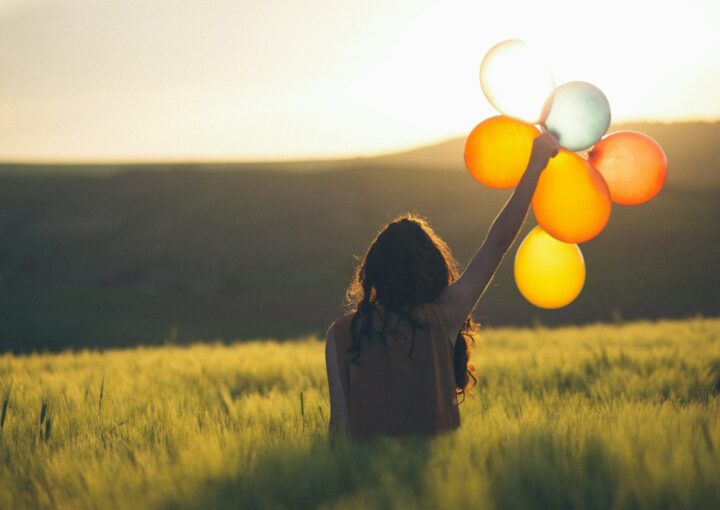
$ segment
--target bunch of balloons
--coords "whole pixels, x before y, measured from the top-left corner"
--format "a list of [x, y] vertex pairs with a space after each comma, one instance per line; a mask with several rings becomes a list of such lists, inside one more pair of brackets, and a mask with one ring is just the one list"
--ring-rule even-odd
[[[514, 264], [515, 281], [522, 295], [535, 306], [551, 309], [566, 306], [578, 296], [585, 282], [585, 262], [578, 244], [596, 237], [608, 223], [612, 204], [637, 205], [652, 199], [663, 187], [667, 174], [667, 160], [661, 147], [647, 135], [633, 131], [620, 131], [604, 136], [609, 127], [611, 115], [608, 101], [603, 92], [589, 82], [573, 81], [556, 87], [551, 69], [527, 42], [515, 39], [501, 42], [487, 52], [480, 67], [481, 88], [493, 107], [501, 113], [478, 124], [468, 136], [465, 146], [465, 163], [472, 177], [491, 188], [504, 189], [517, 186], [528, 164], [534, 138], [540, 134], [539, 126], [557, 136], [561, 150], [542, 173], [532, 200], [532, 209], [538, 224], [519, 245]], [[575, 152], [588, 150], [586, 158]]]

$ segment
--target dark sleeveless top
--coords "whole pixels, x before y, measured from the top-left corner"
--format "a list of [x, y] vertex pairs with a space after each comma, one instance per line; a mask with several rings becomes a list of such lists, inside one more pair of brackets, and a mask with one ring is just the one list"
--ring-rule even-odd
[[[350, 326], [352, 314], [347, 314], [336, 320], [334, 330], [340, 377], [347, 400], [349, 417], [348, 432], [355, 437], [361, 439], [382, 435], [436, 434], [457, 428], [460, 424], [453, 365], [453, 349], [444, 312], [438, 303], [419, 305], [412, 314], [425, 328], [416, 328], [414, 349], [410, 358], [412, 328], [409, 323], [391, 314], [388, 320], [385, 345], [376, 337], [370, 342], [363, 338], [361, 353], [356, 363], [352, 363]], [[373, 331], [378, 330], [382, 324], [383, 309], [378, 306], [373, 314]]]

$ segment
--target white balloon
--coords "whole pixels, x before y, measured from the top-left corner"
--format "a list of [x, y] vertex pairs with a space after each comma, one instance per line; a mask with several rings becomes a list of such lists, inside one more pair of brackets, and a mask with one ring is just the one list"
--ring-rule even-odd
[[549, 110], [555, 86], [552, 71], [539, 53], [527, 42], [515, 38], [501, 42], [489, 50], [482, 61], [480, 69], [480, 81], [483, 92], [489, 101], [500, 113], [531, 123], [541, 123]]

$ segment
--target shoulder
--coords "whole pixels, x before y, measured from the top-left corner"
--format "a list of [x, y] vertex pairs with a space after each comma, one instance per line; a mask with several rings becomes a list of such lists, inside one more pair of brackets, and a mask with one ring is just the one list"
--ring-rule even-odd
[[333, 338], [334, 338], [334, 332], [336, 327], [337, 319], [331, 323], [327, 329], [325, 335], [326, 340], [328, 341]]
[[325, 336], [325, 351], [326, 359], [331, 359], [335, 362], [337, 354], [337, 343], [336, 332], [338, 319], [331, 323], [327, 329]]
[[346, 365], [348, 358], [347, 358], [351, 342], [350, 335], [350, 327], [349, 325], [352, 315], [343, 315], [331, 323], [327, 329], [325, 341], [325, 350], [326, 360], [330, 360], [334, 363], [339, 363], [341, 367]]
[[344, 314], [334, 320], [328, 327], [325, 334], [326, 342], [330, 342], [331, 341], [336, 342], [341, 341], [344, 332], [350, 322], [352, 318], [352, 314]]
[[325, 342], [326, 352], [330, 351], [335, 349], [335, 346], [337, 342], [336, 338], [337, 320], [334, 320], [329, 326], [326, 331], [325, 336]]
[[326, 357], [334, 356], [336, 350], [335, 329], [335, 321], [332, 322], [328, 328], [325, 335], [325, 351]]

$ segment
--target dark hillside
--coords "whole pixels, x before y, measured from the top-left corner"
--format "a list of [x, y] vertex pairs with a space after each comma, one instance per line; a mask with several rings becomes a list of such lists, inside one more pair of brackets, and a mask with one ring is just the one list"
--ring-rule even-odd
[[[463, 265], [473, 253], [509, 192], [492, 191], [476, 183], [462, 168], [462, 139], [397, 155], [319, 164], [321, 172], [299, 171], [314, 167], [310, 163], [262, 165], [186, 165], [101, 168], [96, 175], [84, 169], [6, 165], [0, 171], [0, 350], [120, 345], [171, 340], [291, 336], [324, 330], [340, 310], [344, 287], [357, 255], [361, 254], [382, 223], [397, 214], [410, 210], [425, 215], [453, 249]], [[549, 313], [529, 306], [516, 291], [512, 277], [513, 248], [477, 312], [485, 324], [572, 323], [623, 318], [646, 318], [720, 314], [720, 272], [720, 159], [717, 155], [720, 124], [646, 124], [634, 126], [659, 140], [666, 150], [670, 163], [669, 181], [661, 194], [652, 202], [634, 208], [615, 206], [609, 226], [599, 237], [582, 246], [589, 272], [585, 289], [574, 305]]]

